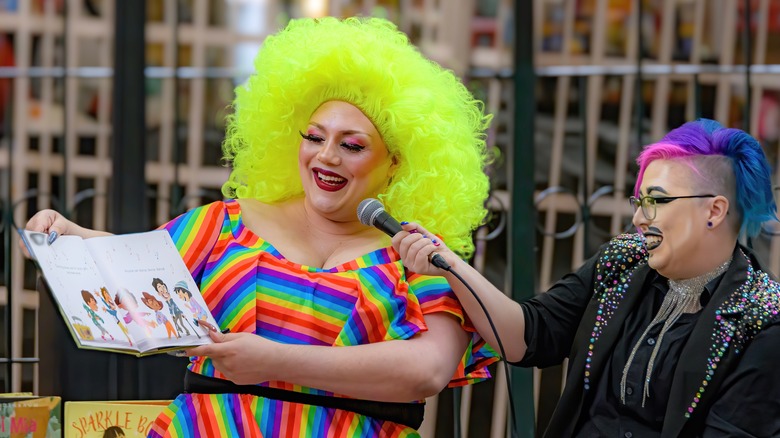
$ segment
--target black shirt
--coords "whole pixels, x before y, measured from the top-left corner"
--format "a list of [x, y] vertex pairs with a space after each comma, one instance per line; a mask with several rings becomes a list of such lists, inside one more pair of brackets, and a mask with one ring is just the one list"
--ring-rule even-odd
[[[647, 437], [660, 436], [664, 418], [677, 360], [692, 330], [700, 312], [693, 314], [682, 314], [664, 335], [655, 358], [648, 393], [642, 406], [647, 366], [663, 324], [656, 324], [645, 336], [636, 352], [626, 379], [625, 406], [621, 400], [620, 383], [622, 379], [624, 367], [635, 344], [653, 319], [669, 289], [668, 280], [654, 272], [647, 281], [645, 288], [647, 296], [639, 302], [636, 309], [626, 319], [623, 329], [624, 334], [617, 343], [607, 365], [608, 375], [595, 383], [595, 391], [590, 391], [585, 403], [589, 408], [584, 410], [576, 437], [616, 436], [621, 437]], [[702, 306], [706, 305], [712, 292], [720, 281], [722, 274], [706, 285], [701, 297]]]
[[[642, 408], [642, 394], [648, 361], [661, 328], [660, 323], [647, 334], [632, 363], [627, 379], [626, 404], [622, 404], [620, 397], [620, 384], [624, 367], [635, 344], [655, 315], [668, 289], [668, 280], [652, 270], [645, 280], [643, 294], [624, 322], [622, 335], [616, 343], [602, 376], [596, 376], [585, 398], [581, 418], [576, 419], [575, 437], [647, 437], [660, 436], [675, 369], [681, 352], [701, 312], [682, 315], [665, 335], [654, 363], [649, 389], [650, 393]], [[703, 436], [780, 436], [780, 326], [772, 325], [763, 329], [744, 352], [738, 368], [727, 376], [718, 398], [707, 416]], [[568, 356], [584, 312], [591, 297], [597, 256], [593, 256], [575, 272], [566, 275], [548, 291], [522, 304], [525, 320], [524, 338], [528, 348], [523, 360], [514, 365], [543, 367], [559, 364]], [[721, 281], [722, 275], [708, 283], [701, 295], [701, 305], [705, 306]]]

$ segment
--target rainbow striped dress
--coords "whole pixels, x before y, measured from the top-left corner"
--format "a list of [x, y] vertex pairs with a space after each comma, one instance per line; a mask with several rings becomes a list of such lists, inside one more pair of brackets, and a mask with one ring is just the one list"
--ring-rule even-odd
[[[238, 201], [213, 203], [190, 211], [165, 225], [197, 282], [205, 299], [221, 328], [228, 328], [233, 332], [251, 332], [281, 343], [338, 346], [358, 345], [393, 339], [407, 339], [426, 329], [424, 314], [445, 311], [460, 318], [463, 329], [472, 333], [472, 339], [449, 386], [460, 386], [489, 378], [487, 366], [499, 358], [478, 336], [463, 315], [462, 309], [443, 278], [418, 275], [404, 270], [398, 254], [390, 247], [377, 250], [329, 270], [300, 265], [288, 260], [271, 245], [247, 229], [243, 224]], [[269, 399], [247, 394], [181, 394], [158, 417], [149, 436], [156, 437], [209, 436], [240, 437], [402, 437], [419, 436], [415, 430], [405, 426], [364, 416], [348, 411]], [[224, 378], [206, 357], [192, 357], [188, 369], [209, 377]], [[321, 395], [336, 395], [325, 391], [274, 381], [260, 384], [270, 387]]]

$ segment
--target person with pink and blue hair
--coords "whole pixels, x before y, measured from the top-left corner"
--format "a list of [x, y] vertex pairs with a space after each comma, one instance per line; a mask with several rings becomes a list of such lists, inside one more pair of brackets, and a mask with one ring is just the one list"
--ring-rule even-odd
[[744, 242], [759, 233], [763, 222], [777, 221], [769, 164], [759, 143], [745, 131], [723, 127], [716, 121], [701, 119], [672, 130], [661, 141], [646, 146], [637, 160], [640, 167], [634, 193], [629, 200], [634, 209], [633, 223], [638, 232], [614, 237], [576, 271], [565, 276], [547, 291], [523, 303], [516, 303], [454, 255], [443, 242], [431, 242], [425, 229], [413, 222], [392, 239], [407, 267], [431, 275], [444, 273], [427, 262], [434, 252], [440, 254], [476, 291], [496, 326], [495, 334], [475, 298], [448, 272], [444, 274], [480, 334], [494, 347], [501, 338], [507, 361], [519, 366], [547, 367], [569, 359], [566, 385], [545, 435], [555, 437], [645, 437], [780, 436], [780, 287]]

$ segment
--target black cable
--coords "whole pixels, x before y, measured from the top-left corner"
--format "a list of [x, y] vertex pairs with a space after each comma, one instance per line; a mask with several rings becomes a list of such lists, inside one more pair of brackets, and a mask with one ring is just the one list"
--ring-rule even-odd
[[488, 321], [496, 341], [505, 371], [505, 377], [510, 408], [511, 430], [511, 436], [514, 438], [518, 436], [518, 429], [515, 417], [515, 408], [514, 401], [511, 389], [511, 383], [508, 363], [507, 365], [506, 354], [501, 339], [493, 322], [485, 306], [482, 301], [470, 285], [454, 270], [449, 265], [442, 269], [444, 269], [453, 274], [470, 292], [480, 306]]

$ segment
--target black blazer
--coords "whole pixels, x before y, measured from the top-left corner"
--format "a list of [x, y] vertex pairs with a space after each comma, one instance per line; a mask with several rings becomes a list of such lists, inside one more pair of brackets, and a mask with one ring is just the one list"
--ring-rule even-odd
[[[761, 269], [757, 260], [749, 250], [738, 245], [731, 264], [697, 321], [680, 357], [675, 371], [661, 437], [689, 437], [701, 435], [709, 409], [718, 398], [723, 381], [739, 363], [751, 341], [759, 331], [779, 322], [780, 287]], [[584, 408], [586, 357], [592, 343], [594, 352], [590, 366], [590, 378], [594, 381], [604, 373], [606, 364], [626, 318], [642, 295], [642, 288], [646, 278], [652, 271], [647, 264], [647, 254], [639, 243], [641, 238], [635, 234], [618, 236], [604, 247], [595, 272], [605, 277], [602, 281], [594, 281], [593, 293], [581, 319], [569, 354], [570, 362], [566, 385], [546, 433], [550, 437], [571, 436]], [[632, 260], [618, 269], [614, 270], [616, 248], [620, 248]], [[603, 317], [597, 338], [593, 340], [594, 324], [600, 306]], [[610, 312], [603, 311], [606, 302], [617, 303]], [[622, 290], [608, 285], [617, 284], [624, 280], [627, 284]], [[612, 262], [612, 270], [604, 268], [607, 262]], [[780, 394], [767, 394], [768, 397], [779, 398]]]

